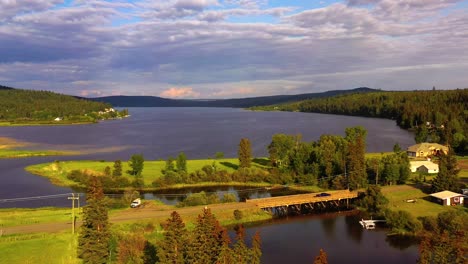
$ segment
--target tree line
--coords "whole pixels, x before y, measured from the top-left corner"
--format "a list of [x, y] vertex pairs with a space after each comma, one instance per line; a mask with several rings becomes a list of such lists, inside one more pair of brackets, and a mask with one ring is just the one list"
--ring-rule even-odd
[[45, 91], [22, 90], [14, 89], [0, 89], [0, 121], [17, 122], [15, 123], [39, 121], [52, 123], [57, 117], [64, 121], [83, 122], [94, 122], [101, 119], [114, 118], [120, 116], [124, 116], [128, 114], [128, 110], [118, 111], [105, 111], [106, 107], [108, 109], [113, 108], [110, 104], [81, 99], [71, 96]]
[[457, 153], [464, 153], [468, 152], [468, 114], [468, 89], [446, 90], [434, 90], [428, 91], [402, 91], [394, 92], [386, 91], [350, 94], [316, 99], [265, 107], [257, 107], [253, 109], [269, 110], [273, 109], [277, 110], [292, 111], [327, 113], [343, 115], [350, 115], [385, 118], [395, 120], [400, 127], [407, 129], [413, 129], [417, 132], [415, 138], [417, 142], [433, 142], [451, 145]]
[[[355, 189], [366, 187], [368, 183], [385, 185], [402, 184], [410, 177], [409, 160], [405, 152], [398, 148], [395, 152], [378, 157], [366, 159], [366, 139], [367, 131], [361, 127], [350, 127], [345, 130], [345, 136], [333, 135], [322, 135], [318, 141], [304, 142], [300, 135], [274, 134], [268, 147], [268, 159], [255, 159], [252, 154], [250, 140], [246, 138], [241, 139], [238, 148], [239, 165], [227, 164], [237, 169], [232, 172], [220, 169], [216, 160], [200, 169], [189, 173], [187, 169], [187, 156], [181, 152], [175, 159], [171, 157], [167, 159], [159, 177], [153, 182], [151, 187], [168, 187], [175, 184], [191, 184], [207, 182], [227, 183], [232, 182], [246, 182], [257, 183], [317, 185], [323, 188], [344, 189]], [[100, 179], [106, 189], [129, 187], [141, 188], [146, 187], [143, 180], [144, 158], [141, 154], [134, 154], [128, 162], [130, 170], [126, 172], [134, 177], [122, 177], [122, 161], [118, 160], [114, 162], [113, 168], [106, 167]], [[76, 182], [86, 185], [90, 175], [82, 171], [72, 171], [67, 177]], [[257, 166], [260, 161], [264, 166]]]

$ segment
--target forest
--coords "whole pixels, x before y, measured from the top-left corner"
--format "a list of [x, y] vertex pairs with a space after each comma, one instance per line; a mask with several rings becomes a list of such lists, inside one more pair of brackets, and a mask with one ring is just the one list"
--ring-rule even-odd
[[415, 139], [417, 143], [424, 142], [432, 142], [451, 145], [457, 153], [468, 153], [468, 89], [444, 90], [432, 90], [428, 91], [381, 91], [366, 93], [358, 93], [334, 96], [335, 97], [322, 98], [265, 107], [254, 107], [253, 110], [276, 110], [310, 112], [385, 118], [395, 120], [399, 126], [405, 129], [411, 129], [415, 131]]
[[109, 104], [80, 99], [71, 96], [45, 91], [40, 91], [13, 89], [4, 86], [0, 86], [0, 122], [7, 122], [15, 124], [27, 123], [59, 123], [54, 119], [58, 118], [62, 123], [81, 122], [95, 122], [101, 119], [113, 118], [127, 115], [127, 110], [121, 112], [115, 111], [105, 111], [105, 109], [109, 109], [113, 107]]

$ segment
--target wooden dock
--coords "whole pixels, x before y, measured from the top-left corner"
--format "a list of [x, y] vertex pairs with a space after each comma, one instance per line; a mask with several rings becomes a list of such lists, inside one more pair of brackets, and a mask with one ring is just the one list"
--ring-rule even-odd
[[251, 203], [262, 209], [278, 215], [286, 215], [290, 213], [294, 213], [299, 214], [305, 211], [322, 210], [333, 207], [340, 208], [349, 206], [349, 200], [354, 199], [358, 197], [358, 191], [340, 190], [337, 191], [325, 191], [330, 196], [317, 196], [321, 193], [313, 193], [303, 194], [284, 196], [264, 198], [246, 200], [246, 203]]

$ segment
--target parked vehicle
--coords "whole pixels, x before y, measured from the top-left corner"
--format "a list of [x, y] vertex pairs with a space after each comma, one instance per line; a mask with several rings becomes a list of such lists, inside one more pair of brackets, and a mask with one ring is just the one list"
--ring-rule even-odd
[[316, 194], [315, 197], [322, 197], [331, 196], [331, 194], [327, 193], [319, 193], [321, 194]]
[[133, 200], [130, 206], [131, 208], [135, 208], [141, 205], [141, 200], [142, 199], [138, 198], [134, 200]]

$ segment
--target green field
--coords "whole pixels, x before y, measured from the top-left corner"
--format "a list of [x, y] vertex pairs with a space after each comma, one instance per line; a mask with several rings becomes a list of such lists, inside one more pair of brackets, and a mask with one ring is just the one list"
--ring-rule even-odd
[[49, 156], [70, 155], [75, 155], [78, 153], [76, 152], [66, 151], [44, 150], [27, 150], [5, 149], [0, 149], [0, 158], [21, 158], [25, 157], [42, 156]]
[[[451, 207], [449, 206], [443, 206], [429, 200], [429, 195], [423, 192], [419, 189], [415, 187], [408, 185], [397, 185], [395, 186], [388, 186], [382, 187], [382, 192], [389, 201], [388, 208], [394, 211], [401, 210], [408, 212], [415, 217], [433, 216], [437, 216], [439, 213], [444, 212], [451, 210], [468, 210], [462, 206]], [[417, 201], [414, 203], [409, 203], [405, 201], [409, 199], [414, 199]]]
[[52, 234], [48, 233], [28, 234], [22, 235], [0, 236], [0, 263], [13, 263], [29, 264], [43, 263], [58, 264], [67, 263], [67, 264], [82, 263], [77, 258], [76, 250], [77, 246], [77, 235], [73, 235], [69, 232], [61, 232]]
[[[65, 177], [73, 170], [80, 170], [97, 175], [102, 175], [107, 166], [113, 168], [114, 161], [60, 161], [56, 162], [39, 164], [26, 167], [27, 171], [38, 175], [48, 177], [54, 184], [62, 186], [69, 186], [77, 183], [70, 180]], [[212, 159], [187, 160], [187, 165], [188, 173], [194, 172], [201, 169], [207, 165], [212, 166], [214, 161], [218, 170], [225, 170], [229, 172], [232, 172], [236, 170], [239, 162], [237, 158], [217, 159], [216, 161]], [[166, 161], [145, 161], [142, 175], [146, 186], [151, 186], [153, 181], [162, 176], [162, 171], [165, 167]], [[131, 180], [135, 177], [126, 173], [130, 168], [127, 162], [123, 161], [122, 166], [123, 176], [127, 177]], [[254, 159], [253, 166], [260, 168], [265, 168], [264, 163], [264, 159]]]
[[[3, 227], [34, 224], [43, 223], [62, 222], [71, 221], [72, 217], [71, 216], [72, 213], [70, 208], [61, 208], [49, 207], [51, 208], [29, 209], [0, 209], [0, 228]], [[75, 215], [79, 217], [78, 209], [75, 209]]]

